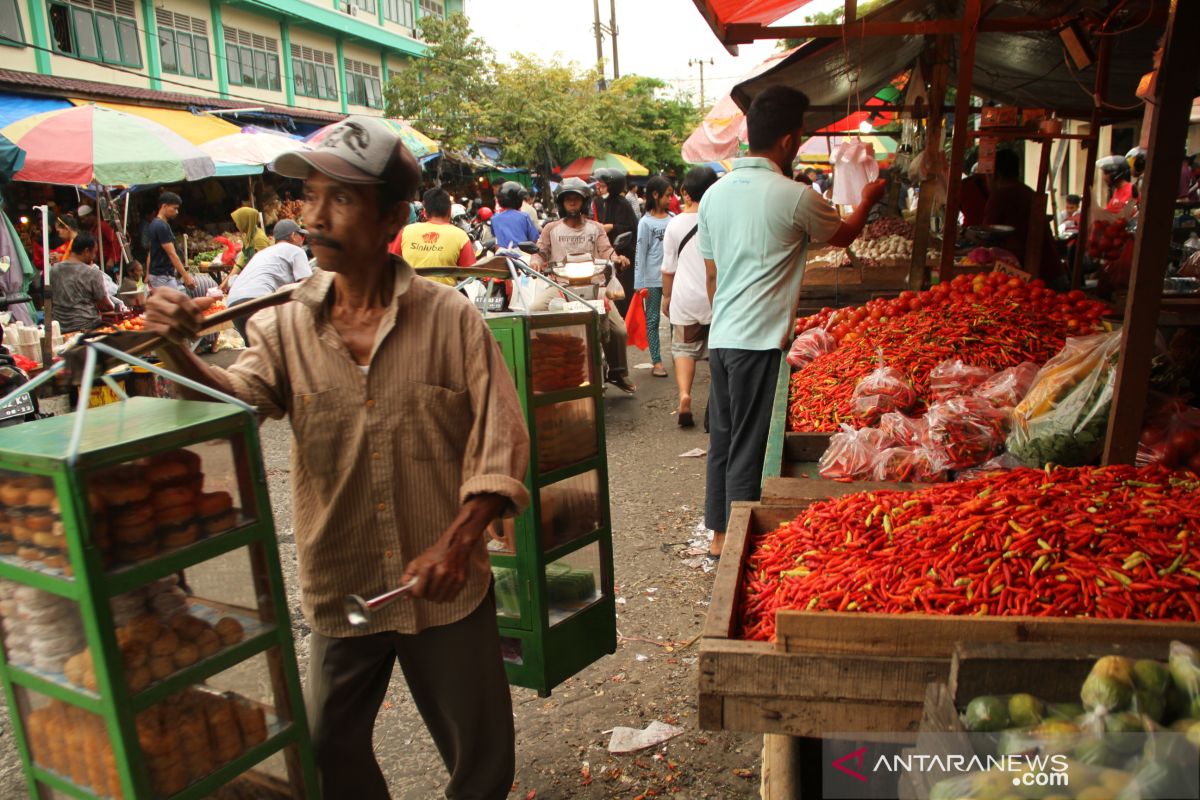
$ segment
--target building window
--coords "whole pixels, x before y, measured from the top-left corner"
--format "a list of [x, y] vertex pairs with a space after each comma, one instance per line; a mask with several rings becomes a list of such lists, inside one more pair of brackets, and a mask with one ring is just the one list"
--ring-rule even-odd
[[321, 99], [334, 100], [338, 99], [338, 86], [334, 54], [292, 44], [291, 51], [294, 86], [294, 90], [297, 95]]
[[445, 18], [445, 7], [444, 0], [419, 0], [419, 14], [421, 17], [428, 16], [433, 16], [441, 18]]
[[354, 6], [368, 14], [373, 15], [377, 15], [377, 0], [346, 0], [346, 7]]
[[70, 4], [59, 2], [50, 2], [50, 26], [56, 52], [91, 61], [141, 68], [143, 63], [138, 38], [138, 32], [133, 0], [71, 0]]
[[382, 89], [379, 67], [350, 59], [344, 59], [346, 79], [347, 103], [380, 110], [383, 106]]
[[211, 62], [206, 21], [158, 8], [156, 12], [157, 31], [160, 50], [161, 67], [163, 72], [205, 79], [212, 79]]
[[230, 85], [243, 86], [272, 91], [281, 91], [281, 85], [278, 43], [276, 39], [225, 26], [224, 34], [228, 79]]
[[384, 6], [384, 15], [386, 20], [397, 23], [410, 29], [415, 28], [415, 21], [412, 0], [383, 0]]
[[0, 45], [21, 46], [24, 42], [20, 12], [17, 0], [0, 0]]

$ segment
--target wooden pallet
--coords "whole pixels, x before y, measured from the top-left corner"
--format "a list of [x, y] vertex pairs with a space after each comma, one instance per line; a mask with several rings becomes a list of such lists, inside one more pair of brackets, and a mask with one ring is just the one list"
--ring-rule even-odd
[[812, 500], [785, 507], [735, 502], [700, 646], [699, 709], [701, 728], [812, 736], [834, 731], [915, 731], [920, 720], [928, 683], [950, 681], [953, 655], [960, 644], [1063, 643], [1096, 648], [1116, 642], [1132, 651], [1166, 653], [1170, 640], [1200, 641], [1200, 623], [1019, 617], [960, 617], [918, 614], [893, 615], [850, 613], [782, 611], [777, 614], [777, 641], [773, 643], [740, 640], [737, 619], [741, 579], [751, 536], [771, 530], [800, 513]]

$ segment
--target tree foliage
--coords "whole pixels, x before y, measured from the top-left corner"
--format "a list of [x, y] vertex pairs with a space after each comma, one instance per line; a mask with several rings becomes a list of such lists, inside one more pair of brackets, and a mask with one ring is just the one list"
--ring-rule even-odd
[[[842, 24], [845, 17], [845, 10], [844, 6], [821, 12], [814, 12], [804, 17], [804, 24], [811, 25], [823, 25]], [[865, 0], [857, 4], [857, 18], [860, 19], [867, 14], [876, 10], [891, 0]], [[794, 48], [808, 40], [805, 39], [784, 39], [779, 41], [779, 49], [786, 51]]]
[[426, 57], [419, 59], [410, 67], [391, 77], [385, 91], [385, 111], [388, 116], [409, 120], [420, 130], [441, 141], [448, 149], [463, 150], [474, 143], [478, 134], [472, 109], [487, 101], [491, 91], [489, 76], [495, 53], [473, 34], [469, 22], [463, 14], [453, 14], [444, 19], [431, 15], [422, 16], [418, 22], [418, 30], [427, 47]]
[[497, 63], [492, 51], [472, 33], [467, 17], [457, 13], [444, 20], [430, 16], [419, 19], [420, 33], [428, 48], [428, 56], [391, 78], [385, 92], [387, 115], [406, 119], [451, 150], [467, 150], [482, 136], [500, 140], [505, 163], [544, 173], [552, 166], [564, 166], [577, 158], [615, 152], [634, 158], [654, 171], [684, 168], [679, 148], [703, 116], [688, 95], [669, 95], [662, 80], [628, 75], [610, 83], [608, 90], [599, 90], [599, 72], [557, 60], [545, 62], [518, 52], [510, 63]]

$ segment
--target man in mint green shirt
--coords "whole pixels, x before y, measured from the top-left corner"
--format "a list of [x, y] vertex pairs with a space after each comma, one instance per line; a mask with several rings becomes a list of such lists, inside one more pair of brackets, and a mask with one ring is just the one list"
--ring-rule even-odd
[[711, 554], [720, 555], [730, 506], [736, 500], [758, 500], [761, 495], [761, 476], [781, 352], [792, 333], [809, 241], [845, 247], [857, 237], [866, 221], [867, 213], [883, 193], [884, 181], [868, 184], [854, 213], [845, 221], [815, 189], [792, 180], [792, 165], [803, 138], [803, 114], [808, 105], [807, 96], [796, 90], [776, 85], [759, 93], [747, 113], [749, 156], [734, 160], [733, 169], [706, 192], [699, 208], [698, 246], [705, 261], [713, 316], [709, 337], [711, 381], [709, 406], [710, 426], [705, 519], [714, 536]]

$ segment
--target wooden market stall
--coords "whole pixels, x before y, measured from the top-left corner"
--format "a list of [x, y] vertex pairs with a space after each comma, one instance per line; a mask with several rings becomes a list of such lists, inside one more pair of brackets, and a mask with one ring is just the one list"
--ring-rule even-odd
[[[1183, 152], [1189, 109], [1199, 89], [1196, 64], [1187, 60], [1188, 32], [1200, 27], [1200, 6], [1164, 0], [1111, 4], [1087, 21], [1075, 2], [1028, 4], [974, 0], [944, 3], [895, 0], [859, 20], [854, 0], [846, 2], [846, 25], [769, 26], [802, 3], [784, 2], [749, 9], [721, 0], [696, 0], [697, 5], [727, 48], [762, 38], [810, 38], [778, 66], [736, 86], [732, 96], [745, 108], [760, 89], [779, 83], [804, 89], [817, 109], [813, 125], [823, 122], [821, 107], [835, 106], [860, 84], [864, 94], [902, 65], [921, 59], [930, 78], [930, 107], [941, 109], [949, 86], [956, 88], [945, 219], [957, 219], [964, 152], [974, 135], [1015, 136], [1040, 142], [1038, 194], [1047, 191], [1050, 144], [1065, 137], [1056, 131], [970, 130], [968, 105], [973, 94], [1015, 106], [1051, 109], [1060, 116], [1090, 121], [1089, 133], [1079, 137], [1088, 151], [1085, 185], [1090, 184], [1100, 125], [1143, 110], [1135, 95], [1143, 74], [1157, 65], [1157, 75], [1172, 77], [1153, 81], [1146, 120], [1149, 153], [1121, 331], [1120, 359], [1104, 454], [1104, 464], [1132, 463], [1141, 429], [1178, 183], [1178, 153]], [[763, 797], [793, 797], [802, 778], [797, 764], [807, 764], [806, 790], [819, 792], [819, 767], [796, 759], [814, 754], [809, 738], [836, 731], [914, 731], [921, 717], [927, 683], [948, 680], [952, 658], [959, 645], [1035, 642], [1107, 646], [1114, 642], [1146, 644], [1163, 652], [1171, 638], [1200, 642], [1198, 622], [1159, 622], [895, 615], [791, 611], [776, 614], [775, 642], [743, 640], [737, 618], [751, 539], [792, 519], [818, 498], [881, 488], [870, 484], [830, 484], [803, 477], [823, 447], [818, 435], [786, 432], [787, 367], [781, 373], [764, 478], [764, 503], [738, 505], [732, 515], [701, 649], [700, 708], [702, 727], [765, 732]], [[1084, 33], [1085, 23], [1098, 41], [1098, 57], [1087, 67], [1068, 63], [1059, 41]], [[933, 205], [922, 191], [914, 253], [923, 253]], [[954, 273], [956, 225], [944, 232], [940, 273], [944, 279]], [[925, 133], [931, 146], [942, 141], [942, 115], [930, 114]], [[924, 262], [913, 259], [910, 285], [917, 287], [928, 278]], [[887, 36], [888, 48], [864, 47]], [[1161, 53], [1154, 56], [1165, 25]]]

